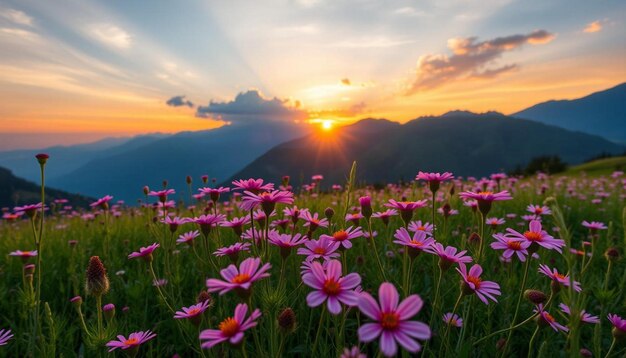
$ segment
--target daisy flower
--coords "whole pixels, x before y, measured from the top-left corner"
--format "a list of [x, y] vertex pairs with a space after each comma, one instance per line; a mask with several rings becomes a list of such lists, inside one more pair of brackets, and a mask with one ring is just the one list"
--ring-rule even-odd
[[413, 202], [414, 201], [400, 201], [400, 202], [390, 199], [389, 202], [384, 206], [399, 210], [404, 223], [408, 225], [412, 218], [414, 210], [427, 206], [427, 200], [421, 200]]
[[483, 271], [481, 266], [475, 263], [467, 272], [465, 264], [461, 263], [457, 269], [463, 280], [462, 289], [465, 294], [471, 294], [475, 293], [483, 303], [488, 304], [488, 299], [490, 299], [497, 303], [495, 296], [499, 296], [501, 294], [500, 287], [497, 283], [490, 281], [483, 281], [480, 277]]
[[342, 266], [340, 262], [336, 260], [330, 260], [325, 268], [318, 262], [313, 262], [309, 271], [302, 276], [303, 283], [315, 290], [307, 295], [306, 300], [309, 307], [316, 307], [326, 302], [329, 312], [334, 315], [341, 313], [341, 303], [350, 307], [358, 305], [359, 294], [353, 290], [361, 283], [361, 277], [356, 273], [351, 273], [343, 277], [341, 276], [342, 270]]
[[10, 253], [9, 252], [9, 256], [19, 257], [26, 261], [29, 259], [38, 255], [38, 251], [37, 250], [29, 251], [25, 251], [17, 250]]
[[239, 218], [234, 218], [230, 220], [224, 221], [223, 221], [219, 224], [223, 227], [229, 227], [233, 229], [238, 236], [242, 235], [244, 225], [246, 225], [250, 223], [250, 217], [246, 215]]
[[355, 346], [351, 348], [345, 348], [339, 358], [367, 358], [367, 355], [361, 352], [357, 346]]
[[207, 308], [208, 308], [210, 304], [210, 300], [207, 300], [188, 307], [183, 307], [181, 311], [176, 311], [173, 318], [178, 319], [187, 319], [195, 325], [199, 325], [202, 319], [202, 315]]
[[492, 229], [496, 229], [499, 226], [505, 224], [505, 220], [501, 218], [497, 218], [493, 217], [495, 218], [488, 218], [485, 220], [485, 224], [491, 226]]
[[230, 188], [226, 187], [213, 188], [206, 187], [198, 189], [201, 193], [210, 197], [210, 198], [213, 202], [217, 202], [220, 198], [220, 194], [223, 193], [230, 192]]
[[110, 347], [109, 352], [111, 352], [119, 348], [123, 350], [130, 350], [128, 355], [133, 356], [138, 350], [140, 345], [156, 337], [156, 335], [149, 330], [147, 331], [142, 331], [131, 333], [126, 339], [124, 336], [120, 335], [117, 336], [117, 340], [112, 340], [105, 344], [108, 347]]
[[173, 189], [163, 189], [165, 190], [155, 191], [150, 191], [147, 196], [153, 196], [158, 198], [161, 203], [165, 203], [167, 200], [168, 195], [172, 195], [176, 193], [177, 192]]
[[497, 241], [490, 244], [491, 248], [495, 250], [504, 250], [502, 256], [507, 259], [510, 259], [515, 253], [520, 261], [525, 262], [527, 254], [529, 254], [527, 249], [532, 243], [519, 237], [510, 237], [499, 233], [492, 236]]
[[190, 221], [195, 223], [199, 226], [202, 233], [207, 237], [212, 228], [217, 226], [225, 220], [225, 216], [222, 214], [215, 215], [213, 214], [207, 214], [191, 219]]
[[554, 317], [546, 311], [544, 309], [543, 304], [540, 304], [532, 311], [538, 314], [536, 319], [538, 324], [543, 325], [549, 325], [553, 329], [558, 332], [560, 330], [566, 332], [570, 330], [567, 327], [562, 325], [556, 321]]
[[458, 263], [468, 263], [472, 261], [471, 257], [464, 254], [468, 251], [463, 250], [457, 253], [458, 249], [452, 246], [445, 247], [440, 243], [434, 242], [423, 251], [439, 256], [439, 266], [445, 270], [452, 266], [453, 264]]
[[[598, 316], [594, 316], [588, 313], [584, 310], [583, 309], [580, 313], [581, 322], [589, 323], [592, 324], [596, 324], [600, 323], [600, 320]], [[571, 315], [571, 311], [569, 307], [563, 303], [560, 303], [559, 306], [560, 310], [568, 315]]]
[[108, 202], [113, 199], [113, 196], [109, 195], [107, 195], [90, 204], [90, 207], [100, 207], [106, 210], [108, 207]]
[[612, 332], [613, 336], [617, 338], [621, 338], [626, 337], [626, 319], [621, 318], [621, 317], [616, 314], [608, 314], [607, 318], [611, 323], [613, 325], [613, 329]]
[[8, 342], [8, 341], [12, 339], [14, 335], [12, 333], [10, 329], [1, 329], [0, 332], [0, 346], [6, 345]]
[[476, 200], [478, 204], [478, 208], [485, 217], [491, 209], [492, 204], [494, 201], [498, 201], [511, 200], [512, 197], [507, 190], [496, 193], [489, 191], [484, 191], [476, 192], [466, 191], [459, 194], [460, 198], [468, 200]]
[[387, 209], [387, 210], [380, 212], [373, 213], [372, 217], [375, 218], [381, 219], [384, 225], [388, 225], [390, 220], [390, 217], [398, 215], [398, 211], [394, 209]]
[[419, 295], [413, 295], [409, 296], [399, 303], [399, 295], [394, 285], [385, 281], [380, 286], [378, 291], [379, 303], [369, 293], [363, 292], [358, 302], [360, 311], [375, 322], [363, 324], [358, 330], [359, 341], [370, 342], [379, 337], [380, 350], [385, 356], [390, 357], [396, 355], [398, 348], [398, 342], [403, 348], [412, 353], [420, 351], [422, 346], [416, 340], [427, 340], [431, 338], [431, 331], [427, 324], [417, 321], [409, 320], [421, 310], [423, 302]]
[[447, 312], [449, 313], [444, 314], [442, 318], [443, 322], [453, 327], [455, 327], [459, 328], [463, 326], [463, 319], [459, 316], [456, 314], [452, 314], [451, 312]]
[[528, 249], [529, 252], [533, 253], [537, 251], [540, 246], [549, 250], [553, 249], [560, 253], [562, 252], [561, 248], [565, 246], [564, 240], [560, 239], [556, 239], [550, 235], [544, 230], [542, 230], [541, 222], [537, 220], [532, 220], [529, 224], [529, 230], [522, 234], [510, 228], [506, 229], [507, 234], [506, 235], [510, 237], [515, 237], [523, 239], [531, 243]]
[[249, 243], [242, 243], [238, 242], [234, 244], [227, 247], [223, 247], [216, 250], [213, 254], [218, 257], [228, 256], [233, 262], [237, 261], [239, 257], [239, 253], [242, 251], [249, 251], [251, 244]]
[[274, 190], [274, 184], [270, 183], [264, 184], [263, 179], [253, 179], [251, 178], [246, 180], [236, 180], [231, 183], [235, 186], [234, 190], [240, 190], [249, 191], [254, 193], [258, 193], [262, 191], [267, 191]]
[[199, 236], [200, 232], [197, 230], [193, 231], [190, 231], [180, 235], [178, 236], [180, 237], [176, 240], [177, 244], [186, 243], [189, 245], [193, 245], [193, 240]]
[[[540, 263], [538, 272], [543, 274], [548, 277], [552, 279], [556, 286], [553, 285], [554, 288], [558, 287], [558, 284], [568, 287], [570, 286], [570, 278], [568, 275], [560, 274], [556, 268], [551, 269], [546, 265]], [[579, 281], [573, 281], [573, 287], [576, 292], [582, 291]]]
[[363, 236], [363, 232], [360, 227], [354, 228], [351, 226], [344, 230], [339, 230], [332, 234], [332, 236], [326, 235], [321, 235], [321, 237], [325, 237], [330, 240], [334, 242], [338, 242], [343, 249], [350, 249], [352, 246], [351, 240], [358, 238]]
[[324, 218], [320, 219], [318, 213], [310, 213], [308, 210], [302, 214], [302, 218], [305, 222], [304, 225], [305, 227], [309, 226], [309, 231], [312, 232], [316, 230], [319, 227], [327, 228], [329, 224], [328, 219]]
[[250, 191], [245, 191], [240, 207], [246, 211], [250, 211], [260, 205], [266, 215], [270, 215], [274, 210], [276, 203], [293, 204], [293, 192], [274, 190], [273, 191], [263, 192], [259, 194], [256, 194]]
[[604, 224], [605, 223], [593, 221], [589, 222], [587, 221], [583, 221], [581, 225], [587, 228], [593, 233], [597, 232], [599, 230], [605, 230], [609, 228]]
[[408, 230], [414, 232], [422, 231], [428, 234], [428, 235], [432, 235], [434, 229], [434, 225], [427, 222], [423, 222], [420, 220], [416, 221], [414, 221], [410, 222], [408, 226]]
[[346, 222], [350, 221], [353, 225], [357, 226], [360, 224], [360, 220], [364, 218], [364, 216], [359, 212], [353, 212], [355, 213], [350, 213], [346, 214], [345, 219]]
[[413, 237], [403, 226], [395, 232], [394, 236], [397, 240], [392, 241], [397, 244], [402, 245], [409, 249], [409, 254], [413, 259], [420, 253], [431, 246], [436, 241], [432, 238], [427, 236], [426, 231], [417, 231], [413, 233]]
[[304, 243], [308, 238], [298, 233], [292, 235], [290, 234], [282, 234], [274, 230], [271, 230], [268, 235], [268, 240], [271, 244], [279, 247], [282, 258], [286, 258], [290, 254], [293, 247], [298, 246]]
[[169, 226], [171, 232], [174, 233], [180, 225], [182, 225], [189, 222], [191, 220], [188, 218], [184, 218], [167, 216], [166, 218], [160, 220], [160, 222], [165, 224]]
[[200, 333], [199, 337], [202, 342], [201, 348], [211, 348], [218, 344], [228, 341], [232, 345], [239, 345], [243, 340], [245, 331], [257, 325], [256, 320], [261, 316], [261, 312], [259, 309], [255, 309], [247, 319], [248, 308], [247, 304], [238, 304], [235, 309], [233, 317], [228, 317], [219, 324], [218, 329], [210, 329], [204, 330]]
[[13, 209], [13, 211], [17, 214], [25, 214], [30, 217], [33, 217], [36, 213], [37, 211], [41, 210], [42, 205], [41, 203], [37, 203], [35, 204], [30, 204], [22, 206], [18, 206]]
[[268, 272], [271, 267], [271, 263], [265, 263], [260, 269], [261, 259], [259, 258], [254, 258], [250, 257], [242, 261], [238, 268], [232, 264], [220, 271], [221, 276], [226, 280], [224, 281], [212, 278], [207, 280], [208, 292], [218, 292], [222, 295], [234, 289], [239, 293], [243, 295], [248, 294], [252, 284], [256, 281], [271, 276]]
[[317, 240], [309, 240], [304, 243], [305, 247], [300, 248], [296, 251], [298, 255], [307, 255], [307, 261], [311, 261], [316, 259], [320, 259], [329, 260], [329, 259], [339, 257], [339, 253], [336, 252], [340, 246], [339, 242], [330, 240], [327, 235], [323, 235]]
[[131, 259], [140, 257], [149, 262], [153, 260], [152, 254], [155, 249], [161, 246], [157, 243], [153, 243], [153, 244], [146, 247], [141, 247], [139, 251], [137, 252], [133, 252], [127, 256], [129, 257], [127, 258]]
[[430, 187], [431, 192], [437, 192], [440, 186], [441, 182], [450, 180], [454, 178], [453, 174], [448, 172], [440, 173], [427, 173], [420, 171], [414, 180], [423, 180], [428, 182]]
[[537, 216], [538, 217], [542, 215], [548, 215], [552, 214], [552, 212], [549, 207], [545, 206], [535, 205], [531, 204], [527, 206], [526, 210], [531, 213]]

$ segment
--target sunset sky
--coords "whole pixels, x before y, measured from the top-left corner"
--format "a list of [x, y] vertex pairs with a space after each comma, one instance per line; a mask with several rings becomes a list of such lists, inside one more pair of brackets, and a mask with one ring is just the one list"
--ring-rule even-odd
[[275, 115], [303, 120], [329, 120], [341, 125], [365, 117], [383, 117], [402, 122], [424, 115], [437, 115], [453, 109], [512, 113], [544, 100], [580, 97], [626, 81], [626, 1], [532, 0], [432, 0], [428, 1], [322, 0], [256, 0], [172, 1], [0, 0], [0, 150], [86, 142], [109, 136], [205, 129], [222, 125], [231, 115]]

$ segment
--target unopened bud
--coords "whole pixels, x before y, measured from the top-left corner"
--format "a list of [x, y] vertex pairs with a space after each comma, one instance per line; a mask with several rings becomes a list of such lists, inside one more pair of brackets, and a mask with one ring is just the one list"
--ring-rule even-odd
[[111, 303], [110, 303], [103, 306], [103, 312], [104, 316], [107, 321], [107, 322], [113, 319], [115, 315], [115, 305]]
[[291, 308], [287, 307], [287, 308], [283, 309], [278, 316], [278, 324], [282, 332], [286, 334], [292, 333], [296, 327], [296, 317], [295, 313]]
[[35, 156], [37, 160], [41, 166], [45, 165], [48, 159], [49, 159], [49, 155], [44, 153], [40, 153]]
[[359, 199], [359, 203], [361, 207], [361, 213], [365, 218], [369, 220], [373, 213], [371, 205], [371, 198], [368, 196], [364, 196], [360, 198]]
[[143, 189], [143, 191], [144, 195], [148, 195], [148, 194], [150, 190], [148, 186], [144, 186]]
[[81, 307], [83, 301], [81, 296], [76, 296], [71, 299], [70, 300], [70, 301], [75, 308], [78, 309]]
[[335, 213], [333, 209], [329, 207], [325, 209], [324, 213], [326, 218], [330, 221], [334, 215]]
[[614, 247], [610, 247], [605, 251], [604, 255], [607, 260], [613, 262], [617, 261], [619, 259], [620, 255], [618, 248]]
[[23, 269], [24, 275], [33, 275], [35, 271], [35, 265], [33, 264], [27, 264], [23, 266]]
[[104, 295], [109, 291], [110, 285], [105, 268], [98, 256], [92, 256], [89, 261], [89, 263], [86, 274], [86, 282], [85, 287], [88, 294], [96, 296]]
[[581, 348], [580, 351], [581, 358], [582, 357], [592, 357], [593, 355], [591, 351], [585, 348]]
[[474, 232], [469, 236], [468, 241], [468, 243], [471, 245], [479, 245], [481, 240], [482, 240], [479, 234], [475, 232]]
[[546, 302], [547, 298], [546, 294], [545, 294], [541, 291], [532, 289], [528, 289], [524, 291], [524, 298], [536, 305], [542, 304], [542, 303]]

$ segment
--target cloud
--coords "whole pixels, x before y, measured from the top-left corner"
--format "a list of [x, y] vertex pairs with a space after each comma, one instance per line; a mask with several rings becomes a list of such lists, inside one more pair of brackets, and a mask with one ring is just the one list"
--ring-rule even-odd
[[33, 26], [33, 18], [21, 11], [13, 9], [2, 9], [0, 12], [0, 17], [8, 20], [18, 25]]
[[351, 82], [349, 78], [343, 78], [342, 80], [341, 78], [341, 83], [346, 86], [350, 86], [351, 84]]
[[131, 47], [132, 43], [132, 36], [120, 27], [110, 24], [97, 24], [90, 27], [88, 31], [91, 36], [102, 43], [109, 46], [115, 47], [121, 49], [126, 49]]
[[428, 54], [420, 57], [417, 64], [417, 77], [409, 87], [407, 93], [412, 94], [416, 92], [435, 88], [456, 80], [467, 78], [494, 78], [500, 75], [517, 69], [519, 65], [513, 64], [498, 66], [494, 63], [503, 53], [517, 49], [526, 44], [546, 44], [556, 36], [544, 30], [538, 30], [527, 34], [518, 34], [479, 42], [476, 37], [449, 39], [448, 46], [453, 53], [451, 56], [443, 54]]
[[366, 112], [367, 106], [365, 102], [360, 102], [346, 108], [341, 108], [324, 110], [320, 111], [313, 111], [309, 112], [310, 118], [350, 118], [362, 114]]
[[601, 31], [603, 27], [601, 21], [594, 21], [590, 23], [586, 25], [586, 26], [583, 30], [583, 32], [588, 33], [593, 33]]
[[402, 7], [393, 11], [393, 13], [399, 15], [415, 17], [421, 16], [425, 16], [428, 15], [424, 12], [420, 10], [416, 10], [415, 8], [411, 7]]
[[415, 42], [414, 40], [398, 39], [393, 39], [383, 36], [376, 36], [372, 37], [365, 37], [357, 39], [339, 41], [334, 43], [330, 45], [331, 47], [352, 48], [387, 48], [399, 46], [409, 44]]
[[194, 107], [194, 105], [191, 101], [187, 100], [186, 100], [184, 95], [179, 95], [181, 96], [175, 96], [166, 101], [166, 104], [169, 106], [178, 107], [182, 106], [186, 106], [192, 108]]
[[284, 100], [276, 98], [266, 99], [262, 95], [258, 90], [254, 89], [239, 93], [234, 100], [226, 102], [216, 102], [212, 101], [206, 106], [198, 106], [196, 112], [196, 117], [207, 118], [234, 123], [273, 121], [282, 121], [289, 120], [293, 121], [306, 119], [308, 116], [306, 112], [299, 108], [301, 104], [297, 101], [291, 106], [289, 100]]

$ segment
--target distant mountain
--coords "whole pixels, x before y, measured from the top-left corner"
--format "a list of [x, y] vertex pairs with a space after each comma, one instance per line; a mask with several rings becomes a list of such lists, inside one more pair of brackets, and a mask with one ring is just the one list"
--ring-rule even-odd
[[107, 138], [91, 143], [67, 146], [56, 146], [42, 149], [32, 150], [20, 150], [0, 152], [0, 166], [10, 168], [15, 175], [33, 181], [39, 180], [39, 166], [34, 157], [38, 153], [43, 152], [49, 154], [51, 158], [46, 174], [49, 181], [67, 174], [77, 169], [83, 165], [97, 158], [109, 156], [127, 151], [165, 137], [165, 135], [159, 134], [150, 134], [133, 137]]
[[624, 147], [596, 136], [566, 130], [527, 120], [508, 117], [496, 112], [481, 114], [454, 111], [439, 117], [422, 117], [402, 125], [385, 120], [364, 120], [328, 133], [314, 134], [276, 146], [240, 171], [230, 179], [256, 177], [277, 182], [283, 175], [290, 175], [296, 186], [302, 181], [308, 182], [313, 174], [323, 174], [327, 184], [344, 182], [353, 160], [358, 162], [358, 177], [369, 183], [382, 183], [413, 179], [418, 170], [429, 171], [449, 171], [462, 176], [481, 176], [498, 171], [514, 169], [518, 165], [526, 164], [534, 157], [542, 155], [557, 155], [569, 163], [579, 163], [602, 152], [613, 153], [623, 153]]
[[[40, 185], [17, 177], [8, 169], [0, 167], [0, 207], [7, 207], [12, 208], [18, 205], [31, 204], [40, 202]], [[68, 199], [68, 205], [86, 207], [95, 200], [94, 199], [49, 188], [46, 186], [46, 202], [50, 202], [56, 199]]]
[[169, 180], [170, 187], [178, 189], [178, 198], [188, 199], [188, 192], [185, 178], [188, 174], [194, 178], [195, 186], [201, 185], [200, 176], [206, 174], [219, 179], [226, 179], [275, 145], [308, 134], [308, 126], [292, 124], [281, 121], [265, 122], [259, 123], [238, 123], [210, 130], [194, 132], [183, 132], [156, 140], [106, 156], [100, 156], [64, 175], [51, 178], [49, 182], [57, 187], [98, 197], [108, 194], [132, 204], [137, 199], [143, 197], [142, 189], [144, 185], [159, 189], [163, 179]]
[[606, 90], [594, 93], [582, 98], [571, 100], [554, 100], [537, 104], [514, 114], [512, 116], [533, 120], [567, 129], [598, 135], [616, 142], [626, 143], [626, 83], [621, 84]]

